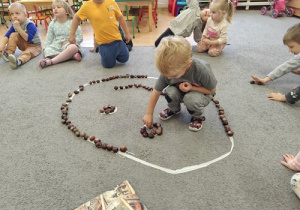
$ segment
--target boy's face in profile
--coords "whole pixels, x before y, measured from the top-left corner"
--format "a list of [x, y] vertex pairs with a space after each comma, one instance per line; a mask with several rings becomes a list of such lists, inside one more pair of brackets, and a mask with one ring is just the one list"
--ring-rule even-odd
[[16, 20], [21, 24], [25, 22], [27, 18], [25, 13], [24, 13], [22, 9], [16, 6], [9, 9], [9, 10], [11, 17], [13, 21], [17, 21]]
[[294, 42], [295, 41], [291, 41], [287, 43], [288, 49], [289, 47], [289, 52], [290, 52], [296, 55], [300, 53], [300, 43]]

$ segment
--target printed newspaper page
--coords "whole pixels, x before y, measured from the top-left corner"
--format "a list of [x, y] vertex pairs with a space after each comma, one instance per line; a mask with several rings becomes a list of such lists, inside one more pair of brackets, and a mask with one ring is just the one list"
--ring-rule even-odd
[[127, 180], [125, 181], [119, 185], [116, 186], [114, 190], [108, 191], [96, 197], [77, 208], [74, 210], [147, 210], [147, 209], [142, 203], [137, 195], [136, 195], [134, 190]]

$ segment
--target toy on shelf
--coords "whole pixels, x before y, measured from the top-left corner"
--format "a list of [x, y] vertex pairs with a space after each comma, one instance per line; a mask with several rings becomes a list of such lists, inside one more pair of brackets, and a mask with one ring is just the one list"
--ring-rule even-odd
[[268, 9], [270, 9], [271, 13], [271, 17], [274, 18], [278, 17], [280, 15], [284, 15], [284, 14], [289, 17], [292, 17], [294, 14], [294, 9], [291, 8], [287, 8], [286, 4], [290, 2], [292, 0], [267, 0], [269, 1], [271, 5], [268, 8], [265, 6], [261, 8], [261, 15], [265, 15]]

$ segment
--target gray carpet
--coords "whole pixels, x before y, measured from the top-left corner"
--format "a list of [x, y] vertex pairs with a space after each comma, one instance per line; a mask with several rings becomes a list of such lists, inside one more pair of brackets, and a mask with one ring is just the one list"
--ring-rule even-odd
[[[154, 47], [134, 47], [130, 54], [130, 61], [125, 65], [119, 65], [112, 69], [101, 68], [99, 54], [89, 53], [87, 48], [82, 62], [70, 61], [43, 69], [37, 66], [40, 56], [16, 70], [11, 70], [8, 63], [1, 60], [0, 83], [1, 87], [0, 116], [1, 140], [0, 155], [0, 209], [73, 209], [92, 198], [114, 187], [125, 180], [129, 181], [145, 205], [151, 210], [182, 209], [187, 210], [210, 209], [229, 210], [254, 209], [299, 209], [300, 204], [299, 200], [290, 188], [289, 182], [293, 172], [280, 165], [284, 153], [296, 154], [300, 149], [299, 133], [299, 104], [293, 105], [267, 100], [266, 94], [272, 92], [286, 92], [299, 84], [299, 75], [289, 74], [265, 86], [249, 85], [251, 74], [263, 77], [277, 66], [293, 56], [282, 43], [282, 38], [287, 28], [299, 22], [299, 18], [280, 17], [276, 19], [266, 16], [261, 16], [258, 11], [239, 11], [235, 14], [234, 22], [229, 29], [229, 42], [221, 56], [212, 58], [205, 54], [194, 53], [195, 57], [203, 59], [210, 63], [218, 81], [216, 98], [224, 109], [234, 134], [235, 147], [230, 155], [224, 159], [201, 169], [177, 175], [169, 174], [134, 161], [97, 148], [90, 143], [76, 136], [61, 123], [61, 105], [68, 98], [68, 94], [87, 82], [117, 75], [134, 74], [144, 74], [154, 77], [159, 76], [154, 64]], [[82, 131], [100, 138], [104, 142], [118, 146], [125, 145], [136, 157], [157, 165], [174, 170], [207, 162], [230, 151], [231, 144], [221, 125], [216, 108], [212, 102], [205, 110], [206, 120], [201, 131], [196, 133], [188, 130], [189, 115], [184, 107], [182, 113], [170, 120], [162, 122], [156, 116], [166, 105], [164, 98], [160, 98], [156, 107], [154, 121], [161, 122], [164, 130], [164, 134], [151, 140], [143, 138], [139, 132], [150, 92], [140, 88], [114, 91], [113, 86], [118, 85], [126, 85], [135, 83], [153, 86], [155, 79], [133, 79], [123, 78], [88, 86], [74, 98], [69, 107], [69, 119]], [[118, 111], [111, 115], [101, 115], [98, 109], [107, 104], [117, 105]]]

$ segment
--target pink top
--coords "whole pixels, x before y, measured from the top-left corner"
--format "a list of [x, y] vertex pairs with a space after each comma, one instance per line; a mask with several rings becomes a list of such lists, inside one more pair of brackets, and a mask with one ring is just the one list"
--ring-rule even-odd
[[300, 152], [298, 152], [298, 153], [294, 159], [288, 163], [291, 169], [293, 169], [295, 171], [300, 171]]

